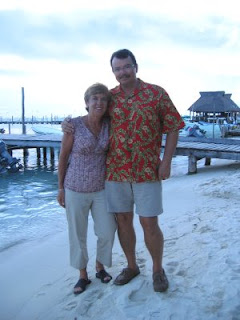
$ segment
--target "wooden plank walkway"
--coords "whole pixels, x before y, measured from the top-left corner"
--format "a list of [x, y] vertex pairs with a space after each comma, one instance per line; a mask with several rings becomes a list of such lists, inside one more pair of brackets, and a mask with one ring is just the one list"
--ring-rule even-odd
[[[180, 137], [177, 146], [175, 154], [176, 155], [188, 156], [188, 174], [197, 173], [197, 161], [203, 158], [206, 158], [205, 165], [211, 165], [211, 158], [227, 159], [232, 160], [240, 160], [240, 140], [234, 139], [209, 139], [185, 137]], [[163, 146], [165, 145], [165, 141], [163, 139]]]
[[[207, 158], [206, 159], [205, 165], [210, 165], [211, 158], [227, 159], [234, 160], [240, 160], [240, 140], [236, 139], [200, 139], [180, 136], [179, 139], [176, 150], [175, 155], [188, 156], [188, 173], [197, 173], [197, 161], [203, 158]], [[44, 135], [30, 135], [4, 134], [0, 134], [0, 140], [3, 140], [10, 149], [19, 148], [25, 149], [26, 148], [60, 148], [62, 136], [54, 134]], [[165, 140], [163, 138], [163, 148], [165, 144]]]
[[4, 141], [8, 147], [13, 146], [11, 147], [26, 148], [44, 148], [49, 147], [56, 148], [60, 148], [62, 136], [57, 134], [42, 135], [38, 135], [32, 134], [33, 135], [25, 134], [27, 135], [21, 134], [0, 134], [0, 140]]

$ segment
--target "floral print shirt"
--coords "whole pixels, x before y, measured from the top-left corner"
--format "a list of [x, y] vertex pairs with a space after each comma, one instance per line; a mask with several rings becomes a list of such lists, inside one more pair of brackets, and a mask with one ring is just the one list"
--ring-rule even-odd
[[109, 114], [111, 118], [110, 139], [110, 144], [107, 159], [107, 171], [106, 180], [110, 181], [125, 182], [149, 182], [158, 180], [158, 170], [162, 139], [162, 134], [179, 130], [185, 125], [181, 117], [167, 93], [164, 89], [156, 85], [146, 83], [138, 79], [140, 85], [130, 96], [126, 96], [123, 90], [118, 86], [111, 90], [111, 100], [109, 110]]
[[86, 193], [104, 190], [106, 169], [106, 158], [108, 149], [109, 137], [109, 120], [104, 119], [101, 131], [96, 138], [84, 123], [82, 117], [72, 118], [71, 121], [74, 127], [74, 140], [72, 150], [69, 158], [69, 162], [64, 182], [64, 187], [76, 192], [81, 192]]

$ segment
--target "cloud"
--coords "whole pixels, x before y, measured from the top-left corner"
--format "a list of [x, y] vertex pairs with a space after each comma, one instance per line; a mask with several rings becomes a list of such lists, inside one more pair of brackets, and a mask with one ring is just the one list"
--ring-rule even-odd
[[134, 1], [97, 1], [85, 2], [69, 0], [65, 1], [10, 1], [0, 3], [0, 93], [0, 106], [7, 103], [7, 94], [11, 88], [15, 93], [23, 85], [26, 89], [26, 94], [33, 110], [50, 109], [54, 112], [64, 112], [67, 108], [78, 111], [82, 101], [82, 96], [87, 86], [94, 82], [101, 81], [110, 87], [115, 86], [116, 82], [111, 72], [109, 61], [112, 52], [121, 48], [128, 48], [133, 51], [139, 64], [139, 75], [143, 80], [162, 85], [168, 91], [182, 113], [198, 98], [199, 91], [208, 90], [224, 90], [233, 93], [233, 100], [240, 103], [240, 91], [239, 84], [240, 24], [235, 1], [229, 0], [227, 4], [221, 0], [203, 1], [196, 3], [188, 0], [176, 1]]

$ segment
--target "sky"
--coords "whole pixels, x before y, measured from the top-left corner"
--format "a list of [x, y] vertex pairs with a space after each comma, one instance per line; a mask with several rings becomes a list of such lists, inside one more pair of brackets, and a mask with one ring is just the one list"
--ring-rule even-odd
[[100, 0], [85, 1], [75, 0], [43, 0], [39, 1], [29, 0], [0, 0], [0, 117], [20, 117], [22, 109], [22, 87], [25, 94], [25, 117], [63, 117], [69, 115], [76, 116], [86, 114], [83, 94], [89, 85], [98, 82], [104, 83], [111, 89], [118, 84], [111, 70], [110, 61], [111, 54], [116, 50], [126, 48], [134, 52], [139, 68], [137, 76], [144, 81], [159, 85], [167, 91], [181, 115], [189, 115], [188, 109], [200, 96], [200, 91], [224, 91], [232, 94], [232, 100], [240, 107], [240, 26], [239, 11], [237, 6], [238, 0], [204, 0], [200, 1], [184, 0], [143, 0]]

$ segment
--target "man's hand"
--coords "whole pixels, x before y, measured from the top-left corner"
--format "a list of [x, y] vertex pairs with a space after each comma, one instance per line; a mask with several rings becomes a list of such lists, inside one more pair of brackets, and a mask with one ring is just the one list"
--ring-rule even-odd
[[159, 180], [165, 180], [169, 178], [170, 176], [171, 170], [171, 166], [172, 158], [174, 154], [176, 147], [178, 139], [178, 131], [174, 131], [168, 133], [167, 132], [165, 145], [163, 158], [164, 159], [160, 160], [160, 164], [158, 170], [158, 176]]
[[161, 160], [160, 161], [160, 162], [158, 170], [158, 176], [159, 180], [165, 180], [169, 178], [170, 177], [171, 167], [171, 161], [170, 163], [165, 161], [165, 162]]
[[67, 133], [72, 133], [70, 134], [74, 133], [74, 128], [71, 122], [69, 121], [71, 121], [71, 117], [68, 116], [68, 118], [67, 116], [61, 124], [61, 127], [63, 132], [69, 134]]

